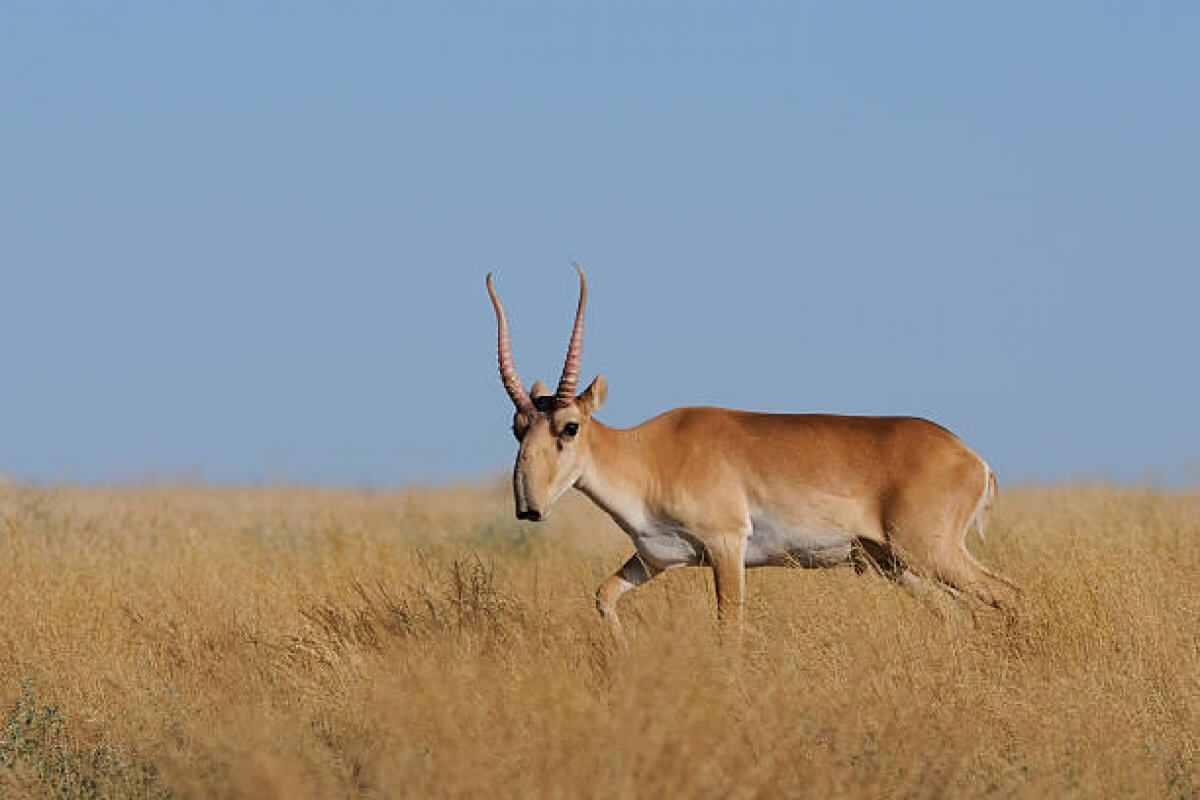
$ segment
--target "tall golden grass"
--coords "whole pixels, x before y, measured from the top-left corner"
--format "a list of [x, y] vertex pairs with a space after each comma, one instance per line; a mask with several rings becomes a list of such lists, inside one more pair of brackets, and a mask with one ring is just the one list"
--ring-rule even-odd
[[758, 570], [750, 574], [746, 639], [740, 652], [720, 644], [708, 572], [694, 569], [668, 574], [622, 601], [632, 645], [620, 652], [593, 610], [593, 588], [632, 551], [622, 533], [582, 499], [565, 500], [543, 527], [514, 522], [505, 485], [393, 493], [340, 490], [201, 488], [0, 488], [0, 795], [235, 797], [574, 796], [817, 797], [1198, 797], [1197, 749], [1200, 703], [1200, 494], [1132, 488], [1064, 487], [1003, 490], [980, 557], [1027, 586], [1027, 602], [1015, 617], [926, 605], [880, 577], [844, 571]]

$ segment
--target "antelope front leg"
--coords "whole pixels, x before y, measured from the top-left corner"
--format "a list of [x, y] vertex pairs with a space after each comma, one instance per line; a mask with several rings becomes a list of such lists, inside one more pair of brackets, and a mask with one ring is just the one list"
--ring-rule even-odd
[[709, 556], [712, 563], [716, 588], [717, 610], [718, 618], [724, 629], [731, 629], [736, 637], [740, 638], [743, 627], [743, 609], [745, 593], [745, 537], [740, 535], [722, 538], [709, 547]]
[[600, 614], [609, 622], [615, 638], [623, 645], [626, 640], [617, 610], [617, 602], [622, 595], [660, 574], [663, 570], [648, 564], [639, 555], [635, 554], [626, 561], [624, 565], [598, 587], [596, 595], [596, 607]]

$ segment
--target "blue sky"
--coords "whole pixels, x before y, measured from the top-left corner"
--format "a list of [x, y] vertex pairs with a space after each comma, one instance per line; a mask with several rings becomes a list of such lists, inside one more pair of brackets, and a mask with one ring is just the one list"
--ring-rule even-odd
[[558, 375], [574, 306], [573, 258], [583, 262], [593, 282], [583, 380], [604, 371], [611, 389], [602, 420], [625, 427], [678, 404], [716, 404], [762, 410], [924, 414], [957, 431], [1009, 480], [1187, 478], [1200, 460], [1200, 321], [1200, 6], [1182, 3], [850, 4], [846, 3], [324, 4], [6, 2], [0, 10], [0, 335], [5, 351], [0, 410], [0, 474], [42, 481], [289, 481], [383, 486], [494, 475], [511, 464], [510, 407], [494, 371], [494, 326], [482, 279], [493, 268], [512, 320], [519, 369], [527, 380]]

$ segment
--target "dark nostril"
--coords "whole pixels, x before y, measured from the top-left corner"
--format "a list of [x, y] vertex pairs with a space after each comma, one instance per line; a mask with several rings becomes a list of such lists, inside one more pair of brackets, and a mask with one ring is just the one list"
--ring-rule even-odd
[[530, 510], [526, 512], [525, 519], [536, 522], [541, 520], [541, 512], [534, 510]]

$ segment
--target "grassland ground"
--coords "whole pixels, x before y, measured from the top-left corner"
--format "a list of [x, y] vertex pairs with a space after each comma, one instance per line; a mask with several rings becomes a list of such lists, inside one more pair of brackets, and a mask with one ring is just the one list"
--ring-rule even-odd
[[633, 641], [625, 653], [615, 647], [593, 608], [593, 589], [632, 551], [623, 534], [580, 497], [564, 501], [541, 527], [513, 521], [507, 487], [495, 485], [389, 492], [276, 488], [52, 488], [0, 484], [0, 796], [269, 797], [535, 796], [842, 797], [1199, 797], [1200, 793], [1200, 493], [1073, 485], [1002, 490], [986, 543], [971, 545], [984, 561], [1026, 585], [1026, 602], [1013, 618], [981, 609], [971, 617], [929, 607], [882, 578], [851, 571], [758, 570], [750, 573], [745, 644], [739, 654], [719, 642], [709, 572], [685, 569], [662, 577], [621, 601]]

